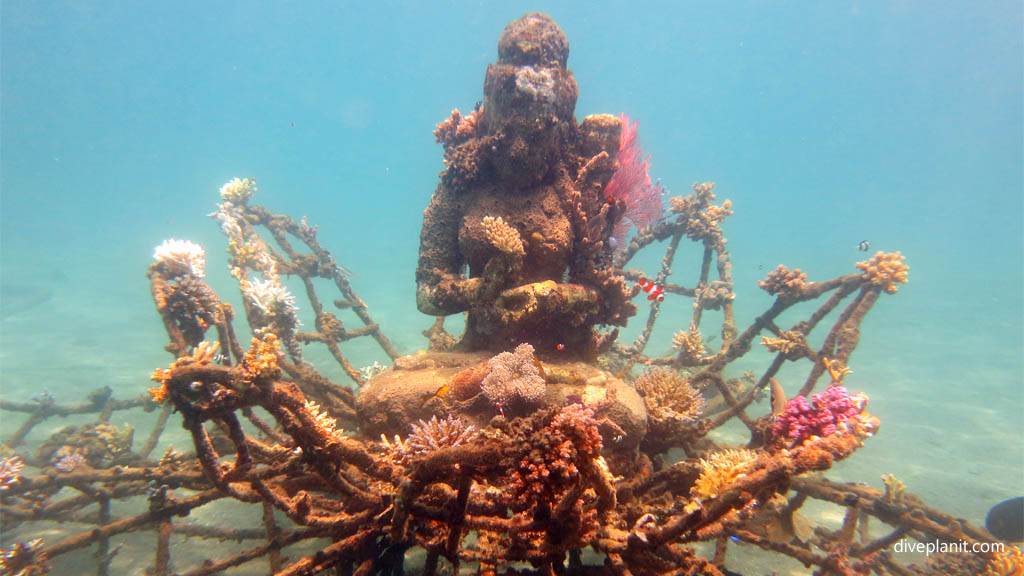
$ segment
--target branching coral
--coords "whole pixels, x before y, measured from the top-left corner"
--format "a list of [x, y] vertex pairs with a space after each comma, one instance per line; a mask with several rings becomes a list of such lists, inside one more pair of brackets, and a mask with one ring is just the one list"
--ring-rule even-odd
[[693, 183], [693, 193], [685, 197], [675, 197], [668, 199], [671, 212], [684, 215], [686, 223], [686, 236], [693, 240], [702, 240], [715, 242], [722, 237], [720, 223], [728, 216], [733, 214], [731, 200], [725, 200], [719, 207], [710, 203], [716, 198], [713, 192], [715, 184], [711, 182]]
[[1019, 576], [1024, 575], [1024, 554], [1018, 546], [1009, 545], [1001, 550], [994, 552], [985, 573], [981, 576]]
[[699, 360], [706, 352], [703, 338], [699, 330], [696, 326], [692, 326], [686, 331], [678, 331], [673, 336], [672, 343], [672, 347], [679, 351], [676, 360], [681, 366], [693, 366], [697, 365]]
[[22, 460], [18, 456], [0, 459], [0, 493], [4, 492], [12, 485], [20, 482], [20, 475], [24, 467]]
[[692, 496], [705, 500], [717, 497], [731, 484], [736, 480], [746, 475], [756, 464], [758, 457], [756, 452], [744, 449], [730, 449], [713, 453], [700, 460], [701, 472], [691, 491]]
[[475, 135], [477, 131], [478, 118], [482, 115], [482, 108], [479, 107], [464, 117], [458, 109], [453, 109], [449, 118], [439, 123], [434, 130], [434, 134], [436, 142], [441, 143], [446, 149], [464, 142]]
[[898, 284], [905, 284], [907, 280], [908, 267], [904, 261], [904, 257], [898, 252], [885, 253], [880, 251], [867, 261], [857, 262], [855, 266], [863, 272], [862, 276], [871, 284], [880, 288], [890, 295], [898, 292]]
[[488, 374], [481, 383], [481, 391], [493, 403], [504, 406], [523, 404], [535, 404], [543, 398], [545, 390], [545, 382], [534, 354], [534, 348], [530, 344], [524, 343], [517, 346], [513, 352], [503, 352], [488, 360]]
[[816, 437], [827, 437], [839, 431], [851, 431], [860, 436], [871, 436], [877, 429], [879, 424], [878, 419], [864, 411], [868, 399], [864, 394], [850, 395], [844, 387], [833, 384], [822, 393], [813, 395], [813, 403], [803, 396], [796, 396], [788, 402], [783, 413], [778, 415], [771, 429], [772, 443], [778, 442], [789, 447], [800, 445]]
[[557, 502], [560, 495], [580, 481], [581, 472], [591, 465], [596, 466], [602, 447], [601, 436], [592, 410], [580, 404], [570, 404], [557, 412], [543, 429], [535, 431], [523, 440], [530, 446], [530, 450], [520, 461], [511, 475], [510, 492], [510, 503], [514, 510], [528, 510], [540, 502]]
[[762, 343], [770, 352], [779, 353], [790, 359], [797, 357], [809, 350], [805, 335], [801, 332], [797, 330], [787, 330], [782, 332], [777, 338], [774, 337], [762, 336]]
[[496, 248], [505, 254], [522, 256], [525, 255], [525, 249], [520, 235], [518, 231], [506, 223], [502, 217], [495, 218], [490, 216], [483, 217], [482, 225], [485, 230], [489, 242]]
[[808, 284], [806, 274], [799, 269], [790, 270], [787, 266], [779, 264], [776, 269], [769, 273], [765, 279], [758, 282], [758, 286], [770, 294], [775, 295], [791, 296], [795, 295]]
[[325, 437], [332, 437], [336, 439], [341, 439], [344, 435], [344, 430], [337, 427], [337, 420], [324, 412], [318, 403], [307, 399], [304, 403], [304, 409], [308, 412], [320, 434]]
[[634, 382], [634, 386], [643, 398], [652, 427], [657, 428], [652, 432], [657, 435], [668, 435], [696, 421], [700, 416], [704, 408], [704, 400], [701, 394], [689, 384], [687, 380], [674, 370], [663, 367], [656, 367], [645, 372]]
[[169, 277], [191, 276], [195, 278], [203, 278], [205, 274], [205, 250], [202, 246], [189, 241], [173, 239], [168, 239], [154, 249], [154, 259], [165, 266]]
[[429, 421], [421, 420], [411, 425], [411, 433], [405, 442], [397, 434], [392, 444], [383, 434], [380, 438], [393, 459], [399, 461], [425, 456], [437, 450], [463, 445], [471, 441], [477, 434], [476, 428], [463, 422], [459, 417], [451, 415], [439, 420], [435, 414]]
[[281, 351], [278, 337], [274, 333], [269, 333], [260, 338], [253, 338], [250, 349], [245, 353], [241, 365], [244, 381], [252, 383], [260, 379], [270, 379], [279, 377], [281, 373], [278, 361]]
[[24, 542], [18, 543], [10, 550], [0, 550], [0, 572], [5, 576], [42, 576], [49, 573], [49, 568], [44, 557], [39, 554], [43, 543], [41, 537]]
[[241, 179], [236, 177], [221, 187], [220, 192], [220, 196], [224, 201], [239, 205], [243, 205], [253, 196], [257, 189], [255, 180], [249, 178]]

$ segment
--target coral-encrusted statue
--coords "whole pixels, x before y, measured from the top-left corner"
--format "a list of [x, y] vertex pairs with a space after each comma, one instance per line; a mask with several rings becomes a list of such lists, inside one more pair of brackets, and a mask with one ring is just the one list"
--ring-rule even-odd
[[469, 312], [463, 343], [468, 349], [509, 350], [526, 341], [541, 351], [563, 350], [568, 354], [592, 357], [602, 345], [610, 344], [614, 334], [599, 338], [592, 328], [596, 325], [622, 325], [635, 311], [623, 278], [612, 271], [613, 229], [627, 207], [623, 200], [601, 193], [614, 173], [622, 128], [620, 118], [608, 115], [589, 116], [578, 126], [573, 116], [578, 86], [567, 66], [568, 46], [567, 38], [548, 16], [530, 13], [507, 26], [499, 42], [499, 61], [487, 68], [483, 106], [464, 117], [456, 110], [434, 133], [445, 148], [446, 169], [425, 213], [417, 273], [417, 305], [422, 312], [437, 316]]

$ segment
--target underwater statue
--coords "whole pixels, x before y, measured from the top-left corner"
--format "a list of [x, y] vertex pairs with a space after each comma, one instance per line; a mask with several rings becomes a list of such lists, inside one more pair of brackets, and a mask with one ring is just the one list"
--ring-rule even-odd
[[468, 312], [467, 325], [461, 343], [465, 349], [503, 351], [527, 341], [543, 353], [561, 351], [563, 355], [590, 358], [613, 341], [616, 332], [597, 334], [592, 328], [597, 325], [622, 325], [636, 311], [623, 278], [611, 269], [615, 242], [610, 242], [614, 226], [623, 217], [624, 202], [601, 194], [617, 167], [615, 160], [622, 129], [620, 118], [608, 115], [589, 116], [578, 125], [573, 115], [578, 91], [572, 72], [565, 67], [569, 50], [565, 35], [548, 16], [530, 13], [507, 26], [499, 41], [499, 60], [487, 68], [483, 104], [465, 118], [456, 110], [434, 133], [445, 148], [446, 169], [424, 215], [417, 276], [417, 307], [424, 313], [439, 316]]
[[418, 309], [433, 316], [467, 313], [465, 332], [456, 346], [432, 346], [430, 351], [397, 359], [394, 368], [371, 380], [360, 391], [358, 402], [363, 427], [372, 433], [402, 431], [419, 419], [456, 413], [481, 427], [498, 414], [518, 415], [583, 399], [611, 422], [609, 437], [628, 438], [620, 445], [633, 448], [646, 431], [646, 412], [637, 391], [591, 362], [613, 343], [618, 331], [596, 331], [596, 325], [623, 325], [636, 312], [630, 288], [612, 265], [615, 242], [609, 242], [626, 209], [626, 202], [603, 193], [616, 170], [623, 121], [612, 115], [589, 116], [577, 125], [573, 114], [579, 89], [566, 64], [569, 50], [566, 36], [546, 14], [528, 14], [508, 25], [498, 43], [499, 60], [487, 68], [482, 105], [464, 117], [457, 110], [434, 131], [438, 141], [444, 145], [446, 169], [424, 215], [416, 279]]

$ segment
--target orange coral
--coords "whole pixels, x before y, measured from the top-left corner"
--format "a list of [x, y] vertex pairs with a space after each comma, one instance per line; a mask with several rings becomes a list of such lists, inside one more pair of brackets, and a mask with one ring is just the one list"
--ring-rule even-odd
[[703, 338], [699, 330], [695, 327], [691, 327], [687, 332], [679, 331], [673, 334], [672, 347], [679, 350], [678, 356], [678, 360], [682, 365], [687, 366], [697, 365], [699, 360], [706, 352], [703, 342]]
[[675, 371], [661, 366], [647, 371], [634, 382], [634, 386], [643, 397], [651, 422], [657, 424], [664, 424], [673, 427], [695, 421], [703, 411], [704, 400], [700, 393]]
[[496, 218], [489, 216], [485, 216], [482, 221], [482, 225], [486, 233], [488, 241], [495, 247], [505, 254], [522, 256], [525, 255], [525, 249], [519, 232], [507, 223], [500, 216]]
[[[166, 383], [165, 383], [158, 387], [151, 387], [147, 389], [150, 394], [153, 402], [158, 403], [164, 402], [167, 398], [169, 391]], [[155, 377], [159, 371], [153, 373]]]
[[994, 552], [986, 571], [982, 576], [1024, 576], [1024, 554], [1021, 549], [1015, 546], [1007, 546], [1002, 550]]
[[744, 449], [731, 449], [714, 453], [700, 460], [702, 471], [690, 492], [694, 496], [703, 499], [710, 499], [719, 496], [731, 483], [747, 474], [753, 467], [757, 460], [758, 456], [756, 452]]
[[780, 353], [787, 355], [791, 352], [806, 347], [806, 342], [803, 334], [798, 331], [789, 330], [781, 333], [778, 338], [763, 336], [761, 342], [769, 351]]
[[207, 341], [201, 341], [194, 349], [191, 355], [183, 356], [177, 359], [167, 368], [158, 368], [151, 373], [151, 380], [159, 382], [162, 386], [149, 388], [148, 390], [154, 402], [160, 403], [167, 399], [169, 391], [167, 384], [171, 379], [175, 368], [190, 364], [207, 364], [213, 361], [220, 347], [220, 342], [211, 343]]
[[853, 373], [853, 371], [837, 359], [830, 359], [826, 357], [822, 357], [822, 362], [828, 371], [830, 376], [835, 383], [841, 383], [845, 375]]
[[771, 295], [782, 294], [791, 294], [797, 292], [807, 285], [807, 275], [799, 269], [790, 270], [786, 266], [779, 264], [776, 269], [769, 273], [765, 279], [758, 282], [758, 286], [763, 289]]
[[482, 113], [483, 108], [480, 107], [466, 116], [462, 116], [461, 112], [457, 109], [453, 110], [450, 117], [439, 123], [437, 125], [434, 131], [436, 142], [440, 143], [447, 147], [467, 140], [475, 135], [477, 130], [478, 119]]
[[893, 294], [898, 291], [898, 284], [905, 284], [907, 280], [908, 267], [904, 261], [904, 257], [898, 252], [885, 253], [880, 251], [867, 261], [857, 262], [855, 266], [863, 272], [862, 276], [872, 285], [881, 287], [886, 293]]
[[280, 353], [280, 345], [278, 337], [272, 333], [268, 333], [261, 338], [253, 338], [250, 349], [245, 353], [242, 363], [242, 367], [244, 374], [243, 381], [252, 382], [261, 378], [268, 378], [273, 379], [278, 377], [281, 371], [277, 361]]

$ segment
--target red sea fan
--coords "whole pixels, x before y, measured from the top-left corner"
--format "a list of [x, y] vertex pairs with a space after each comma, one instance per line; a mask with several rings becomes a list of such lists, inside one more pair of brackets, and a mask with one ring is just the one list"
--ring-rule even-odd
[[638, 138], [638, 123], [630, 121], [627, 115], [621, 114], [622, 129], [617, 159], [619, 167], [605, 188], [605, 195], [623, 202], [626, 208], [624, 215], [615, 226], [614, 235], [621, 245], [624, 245], [626, 235], [632, 226], [641, 229], [651, 225], [659, 220], [663, 215], [662, 194], [663, 190], [659, 184], [652, 184], [649, 172], [649, 155], [645, 155]]

